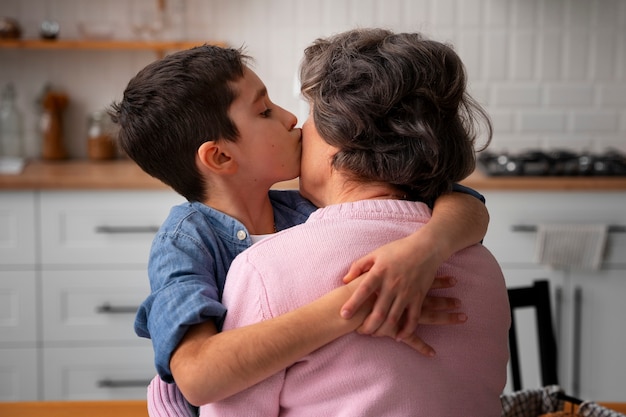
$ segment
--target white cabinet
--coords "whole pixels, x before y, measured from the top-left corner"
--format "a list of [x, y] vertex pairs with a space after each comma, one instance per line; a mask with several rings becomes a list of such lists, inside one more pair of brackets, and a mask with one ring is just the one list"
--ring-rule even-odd
[[170, 192], [134, 191], [101, 192], [97, 191], [79, 192], [42, 192], [41, 197], [41, 225], [42, 263], [47, 267], [58, 265], [102, 265], [106, 268], [121, 264], [144, 265], [147, 261], [152, 238], [169, 211], [174, 202], [181, 202], [182, 198]]
[[[574, 272], [570, 274], [571, 281], [570, 310], [574, 318], [571, 336], [573, 342], [568, 356], [571, 360], [568, 367], [572, 392], [579, 392], [586, 398], [602, 400], [616, 400], [626, 398], [626, 361], [624, 357], [624, 349], [626, 345], [626, 265], [619, 268], [608, 267], [593, 274]], [[622, 261], [626, 263], [626, 256], [622, 255]]]
[[38, 309], [35, 227], [35, 194], [31, 192], [2, 192], [0, 196], [0, 401], [33, 400], [39, 398], [39, 391], [37, 375], [38, 364], [37, 349], [38, 334], [37, 325], [37, 313]]
[[13, 265], [32, 266], [35, 262], [35, 258], [36, 254], [35, 249], [35, 204], [36, 194], [32, 192], [2, 192], [0, 195], [0, 267], [5, 267], [8, 265]]
[[44, 399], [67, 400], [145, 399], [147, 385], [155, 374], [151, 347], [150, 342], [146, 340], [141, 346], [112, 345], [100, 347], [63, 347], [45, 348], [44, 353], [44, 378], [43, 383]]
[[147, 384], [155, 374], [150, 340], [141, 339], [134, 334], [133, 325], [136, 309], [148, 294], [147, 262], [151, 243], [155, 233], [172, 206], [184, 200], [172, 191], [117, 191], [43, 191], [0, 192], [0, 401], [37, 400], [144, 399]]
[[[565, 269], [555, 270], [535, 263], [536, 232], [530, 231], [515, 231], [513, 226], [533, 226], [549, 223], [597, 223], [620, 226], [626, 226], [626, 192], [498, 192], [484, 192], [491, 217], [489, 229], [484, 242], [502, 265], [508, 286], [529, 285], [534, 279], [549, 278], [554, 295], [553, 307], [559, 358], [559, 371], [560, 385], [571, 395], [596, 401], [618, 401], [626, 398], [626, 363], [622, 354], [626, 341], [626, 241], [626, 233], [609, 233], [605, 257], [600, 269], [596, 271]], [[522, 381], [539, 384], [535, 360], [522, 360]], [[535, 347], [534, 328], [529, 325], [523, 338], [531, 351]], [[526, 379], [524, 373], [531, 375]]]
[[12, 348], [0, 347], [0, 401], [34, 401], [40, 399], [39, 375], [38, 370], [39, 365], [38, 350], [34, 347], [28, 347]]

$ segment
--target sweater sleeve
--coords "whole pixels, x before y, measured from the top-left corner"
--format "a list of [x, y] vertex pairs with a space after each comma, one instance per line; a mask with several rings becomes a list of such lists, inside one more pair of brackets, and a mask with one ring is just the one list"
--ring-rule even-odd
[[[261, 275], [257, 269], [247, 261], [247, 255], [243, 253], [235, 259], [229, 271], [223, 297], [223, 303], [228, 309], [223, 329], [224, 331], [260, 322], [273, 317], [268, 307], [267, 296]], [[257, 417], [278, 416], [280, 409], [280, 396], [285, 376], [284, 370], [249, 388], [224, 400], [201, 407], [200, 416], [240, 417], [238, 416]], [[266, 337], [273, 337], [269, 333]]]

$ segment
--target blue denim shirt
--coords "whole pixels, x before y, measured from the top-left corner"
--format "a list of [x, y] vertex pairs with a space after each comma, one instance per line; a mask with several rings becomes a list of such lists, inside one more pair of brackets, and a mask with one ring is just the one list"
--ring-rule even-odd
[[[235, 256], [252, 245], [248, 231], [242, 223], [227, 215], [198, 202], [175, 205], [153, 240], [148, 266], [151, 293], [138, 310], [135, 321], [135, 331], [138, 336], [152, 338], [157, 372], [167, 382], [173, 381], [169, 364], [170, 356], [181, 340], [189, 326], [214, 319], [220, 329], [227, 309], [220, 303], [228, 269]], [[316, 207], [295, 191], [281, 191], [271, 190], [270, 194], [277, 229], [282, 230], [304, 222]]]
[[[171, 355], [182, 339], [189, 326], [213, 319], [220, 330], [227, 309], [220, 303], [228, 270], [234, 258], [252, 244], [249, 233], [243, 224], [230, 216], [197, 202], [175, 205], [155, 237], [151, 249], [148, 266], [151, 293], [138, 309], [134, 325], [136, 335], [152, 339], [156, 370], [164, 381], [173, 382], [169, 363]], [[270, 190], [270, 197], [274, 210], [274, 217], [277, 229], [282, 230], [304, 222], [316, 208], [312, 203], [305, 199], [296, 191], [284, 191]], [[484, 202], [484, 196], [469, 188], [456, 184], [455, 190], [473, 195]]]

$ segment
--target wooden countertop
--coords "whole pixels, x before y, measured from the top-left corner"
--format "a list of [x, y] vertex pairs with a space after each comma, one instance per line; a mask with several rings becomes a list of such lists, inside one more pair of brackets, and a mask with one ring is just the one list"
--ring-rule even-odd
[[[62, 162], [28, 161], [20, 174], [0, 174], [0, 190], [137, 190], [142, 189], [149, 190], [170, 189], [166, 185], [144, 173], [135, 163], [129, 160], [120, 160], [101, 162], [94, 162], [86, 160], [71, 160]], [[626, 177], [489, 177], [477, 171], [461, 183], [482, 192], [495, 190], [508, 191], [626, 191]], [[297, 188], [299, 181], [293, 180], [278, 184], [274, 188], [280, 189]]]
[[[85, 160], [72, 160], [51, 162], [34, 160], [27, 162], [21, 173], [17, 174], [0, 174], [0, 190], [100, 190], [167, 190], [171, 188], [159, 180], [150, 176], [144, 172], [131, 160], [124, 159], [119, 160], [96, 162]], [[277, 184], [274, 188], [279, 189], [285, 189], [298, 188], [298, 181], [295, 180]]]
[[605, 177], [593, 176], [565, 177], [551, 176], [521, 177], [487, 176], [478, 170], [461, 183], [479, 191], [578, 191], [626, 191], [626, 176], [622, 177]]

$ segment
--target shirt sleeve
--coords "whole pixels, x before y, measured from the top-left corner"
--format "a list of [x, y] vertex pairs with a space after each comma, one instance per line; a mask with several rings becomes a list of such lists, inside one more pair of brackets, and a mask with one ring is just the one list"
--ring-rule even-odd
[[469, 187], [456, 183], [454, 184], [453, 185], [453, 191], [468, 194], [475, 197], [484, 203], [486, 202], [485, 197], [481, 194], [475, 190]]
[[225, 277], [226, 271], [220, 272], [213, 255], [197, 241], [179, 233], [173, 234], [163, 233], [156, 238], [151, 252], [148, 269], [151, 288], [151, 293], [139, 308], [135, 322], [135, 330], [138, 336], [151, 338], [154, 350], [155, 364], [158, 373], [165, 382], [174, 382], [169, 365], [171, 355], [184, 336], [189, 326], [214, 319], [219, 327], [227, 309], [219, 302], [220, 296], [217, 286], [216, 274], [222, 273]]

